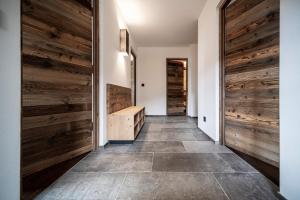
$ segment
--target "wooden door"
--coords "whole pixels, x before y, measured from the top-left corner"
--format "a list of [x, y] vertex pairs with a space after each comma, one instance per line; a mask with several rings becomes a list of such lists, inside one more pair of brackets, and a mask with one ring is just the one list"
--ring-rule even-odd
[[237, 0], [228, 6], [225, 10], [225, 50], [224, 73], [225, 99], [224, 103], [225, 117], [225, 144], [230, 147], [279, 168], [279, 0]]
[[88, 152], [92, 150], [92, 78], [93, 74], [92, 25], [92, 6], [90, 1], [74, 0], [22, 0], [22, 123], [21, 146], [22, 157], [21, 166], [21, 173], [23, 178], [41, 171], [62, 162]]
[[167, 60], [167, 114], [170, 115], [186, 115], [186, 106], [187, 102], [186, 101], [187, 97], [186, 82], [186, 67], [183, 63], [187, 61], [170, 60]]

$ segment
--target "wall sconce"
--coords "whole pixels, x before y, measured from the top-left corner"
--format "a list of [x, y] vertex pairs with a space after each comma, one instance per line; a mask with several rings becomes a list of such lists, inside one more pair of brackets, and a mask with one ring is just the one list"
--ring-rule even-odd
[[127, 30], [128, 29], [121, 29], [120, 32], [120, 49], [121, 53], [125, 56], [128, 56], [129, 54], [129, 34]]

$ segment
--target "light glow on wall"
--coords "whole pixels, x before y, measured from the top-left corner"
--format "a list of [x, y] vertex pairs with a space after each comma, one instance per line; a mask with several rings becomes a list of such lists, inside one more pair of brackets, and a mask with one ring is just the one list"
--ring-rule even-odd
[[117, 3], [122, 14], [127, 24], [136, 25], [140, 25], [144, 23], [144, 18], [142, 13], [143, 13], [140, 5], [138, 1], [134, 0], [117, 0]]

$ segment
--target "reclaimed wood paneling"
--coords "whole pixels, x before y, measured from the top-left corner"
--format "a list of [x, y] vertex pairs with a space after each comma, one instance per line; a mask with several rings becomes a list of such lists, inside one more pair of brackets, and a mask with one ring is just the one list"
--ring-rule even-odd
[[68, 160], [92, 150], [92, 103], [93, 83], [92, 48], [93, 44], [92, 37], [92, 7], [90, 1], [76, 0], [22, 0], [22, 133], [21, 137], [22, 161], [22, 174], [23, 178], [32, 175], [64, 161]]
[[107, 99], [107, 114], [110, 114], [121, 110], [132, 106], [131, 91], [131, 89], [129, 88], [119, 86], [111, 84], [107, 84], [107, 95], [106, 93]]
[[168, 59], [167, 62], [167, 114], [170, 115], [186, 115], [187, 95], [184, 86], [186, 80], [184, 79], [185, 67], [183, 61], [184, 60], [180, 61]]
[[224, 106], [225, 114], [225, 144], [234, 149], [256, 158], [277, 167], [279, 166], [279, 0], [236, 0], [225, 9], [225, 28], [224, 80], [225, 94]]

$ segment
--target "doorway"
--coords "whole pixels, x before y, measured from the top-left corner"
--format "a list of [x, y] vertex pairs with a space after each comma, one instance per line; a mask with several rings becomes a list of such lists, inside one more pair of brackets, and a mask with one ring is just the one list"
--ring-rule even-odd
[[185, 116], [187, 113], [187, 107], [188, 79], [187, 73], [188, 67], [188, 59], [186, 58], [167, 58], [167, 72], [166, 70], [167, 78], [166, 76], [167, 84], [167, 115], [172, 116]]
[[131, 90], [132, 96], [131, 94], [132, 100], [132, 105], [136, 106], [136, 73], [137, 63], [137, 59], [136, 55], [132, 49], [131, 52], [131, 56], [130, 54], [131, 64]]

